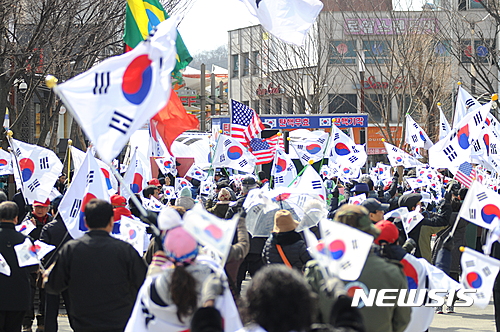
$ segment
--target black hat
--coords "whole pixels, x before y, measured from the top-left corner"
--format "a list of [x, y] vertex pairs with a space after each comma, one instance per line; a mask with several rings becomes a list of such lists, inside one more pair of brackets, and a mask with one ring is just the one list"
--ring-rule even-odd
[[366, 183], [357, 183], [351, 191], [352, 192], [358, 192], [369, 193], [370, 190], [368, 184]]
[[255, 178], [251, 176], [246, 176], [248, 177], [243, 178], [241, 183], [243, 184], [241, 185], [247, 186], [256, 185], [257, 183]]
[[417, 205], [417, 203], [421, 201], [422, 199], [422, 195], [417, 193], [414, 193], [410, 194], [404, 195], [400, 197], [398, 203], [399, 203], [399, 207], [407, 207], [409, 211], [410, 210]]
[[381, 202], [374, 198], [369, 198], [365, 200], [360, 204], [363, 206], [371, 213], [375, 213], [377, 211], [385, 211], [388, 209], [390, 205], [388, 204], [381, 203]]

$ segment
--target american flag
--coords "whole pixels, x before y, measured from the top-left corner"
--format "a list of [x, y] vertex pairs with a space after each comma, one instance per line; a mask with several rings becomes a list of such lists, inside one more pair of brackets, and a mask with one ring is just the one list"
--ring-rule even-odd
[[259, 117], [254, 110], [247, 106], [241, 103], [231, 99], [232, 118], [231, 116], [231, 136], [244, 146], [248, 146], [249, 142], [254, 138], [265, 128], [261, 121]]
[[252, 154], [256, 157], [257, 161], [256, 160], [256, 165], [264, 164], [272, 162], [274, 158], [275, 148], [271, 147], [266, 141], [259, 138], [253, 138], [250, 142], [249, 146], [250, 146]]
[[474, 167], [468, 162], [463, 162], [459, 167], [457, 173], [456, 173], [454, 178], [464, 185], [465, 187], [470, 188], [470, 187], [475, 179], [476, 175], [476, 170], [472, 168]]
[[280, 148], [284, 150], [284, 145], [283, 136], [278, 134], [264, 140], [270, 145], [270, 146], [273, 150], [273, 153], [276, 148]]

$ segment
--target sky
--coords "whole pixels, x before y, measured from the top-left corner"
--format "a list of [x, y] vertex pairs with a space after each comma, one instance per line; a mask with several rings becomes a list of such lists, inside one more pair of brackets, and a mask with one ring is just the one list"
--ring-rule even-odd
[[238, 0], [195, 0], [194, 4], [185, 15], [178, 29], [190, 53], [194, 55], [206, 50], [212, 50], [222, 45], [227, 45], [228, 41], [228, 35], [227, 31], [258, 24], [258, 20], [249, 13], [245, 5]]
[[[249, 13], [245, 5], [240, 0], [193, 0], [195, 1], [187, 13], [179, 26], [179, 31], [190, 53], [194, 56], [202, 51], [213, 50], [222, 45], [227, 45], [228, 41], [228, 35], [227, 31], [254, 25], [259, 24], [258, 20]], [[398, 10], [411, 8], [409, 10], [420, 10], [423, 3], [428, 2], [434, 2], [431, 0], [393, 0], [394, 7]]]

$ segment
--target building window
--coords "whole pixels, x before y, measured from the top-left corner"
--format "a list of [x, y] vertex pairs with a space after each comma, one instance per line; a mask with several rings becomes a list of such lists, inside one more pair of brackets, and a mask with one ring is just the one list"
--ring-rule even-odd
[[357, 113], [357, 94], [339, 94], [335, 95], [330, 93], [328, 96], [329, 103], [328, 108], [328, 113]]
[[330, 46], [329, 64], [355, 64], [357, 56], [356, 51], [356, 45], [355, 41], [331, 41]]
[[253, 100], [252, 103], [252, 109], [258, 114], [260, 114], [260, 100]]
[[301, 96], [299, 96], [298, 99], [298, 103], [297, 107], [299, 115], [300, 114], [305, 114], [306, 106], [306, 101], [305, 97]]
[[249, 101], [242, 101], [242, 102], [244, 105], [249, 106]]
[[260, 56], [259, 51], [253, 51], [252, 54], [252, 74], [257, 76], [260, 63]]
[[363, 41], [363, 48], [365, 51], [365, 64], [374, 64], [378, 63], [380, 64], [385, 63], [390, 61], [390, 44], [386, 41], [376, 41], [370, 40], [372, 41]]
[[381, 114], [390, 114], [390, 109], [386, 108], [386, 99], [384, 95], [380, 94], [367, 94], [365, 102], [366, 110], [369, 114], [370, 118], [373, 122], [381, 122], [383, 118]]
[[243, 58], [243, 65], [242, 76], [247, 76], [249, 75], [250, 61], [249, 57], [249, 53], [244, 53], [242, 54]]
[[294, 113], [293, 108], [293, 98], [290, 97], [285, 100], [287, 100], [286, 109], [286, 113], [288, 114], [292, 114]]
[[[491, 54], [490, 50], [494, 50], [495, 44], [493, 40], [489, 39], [485, 40], [474, 40], [474, 56], [477, 62], [483, 63], [487, 63], [490, 59]], [[472, 54], [471, 44], [470, 40], [462, 40], [460, 44], [461, 46], [461, 63], [470, 63]]]
[[274, 101], [275, 104], [274, 111], [275, 114], [282, 114], [282, 99], [280, 98], [276, 98]]
[[232, 55], [232, 77], [238, 77], [239, 75], [239, 55], [235, 54], [237, 55]]
[[262, 114], [270, 114], [271, 105], [270, 101], [272, 100], [268, 99], [263, 99], [262, 102]]
[[[479, 0], [459, 0], [459, 5], [458, 9], [461, 10], [479, 9], [483, 9], [484, 11], [484, 7], [482, 4]], [[483, 0], [482, 2], [486, 4], [487, 5], [489, 4], [489, 0]]]

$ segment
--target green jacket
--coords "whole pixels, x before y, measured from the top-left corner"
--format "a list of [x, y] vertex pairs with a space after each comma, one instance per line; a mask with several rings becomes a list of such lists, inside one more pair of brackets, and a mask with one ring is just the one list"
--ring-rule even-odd
[[[408, 289], [407, 279], [403, 272], [399, 262], [391, 261], [380, 257], [372, 251], [368, 256], [364, 267], [358, 280], [354, 282], [346, 282], [346, 288], [349, 294], [349, 288], [353, 286], [360, 286], [367, 289]], [[374, 304], [372, 307], [363, 306], [360, 310], [364, 323], [367, 332], [403, 332], [410, 320], [411, 316], [411, 307], [400, 307], [396, 305], [392, 307], [379, 307]], [[390, 303], [390, 300], [386, 300], [385, 303]], [[364, 287], [359, 284], [364, 284]]]

